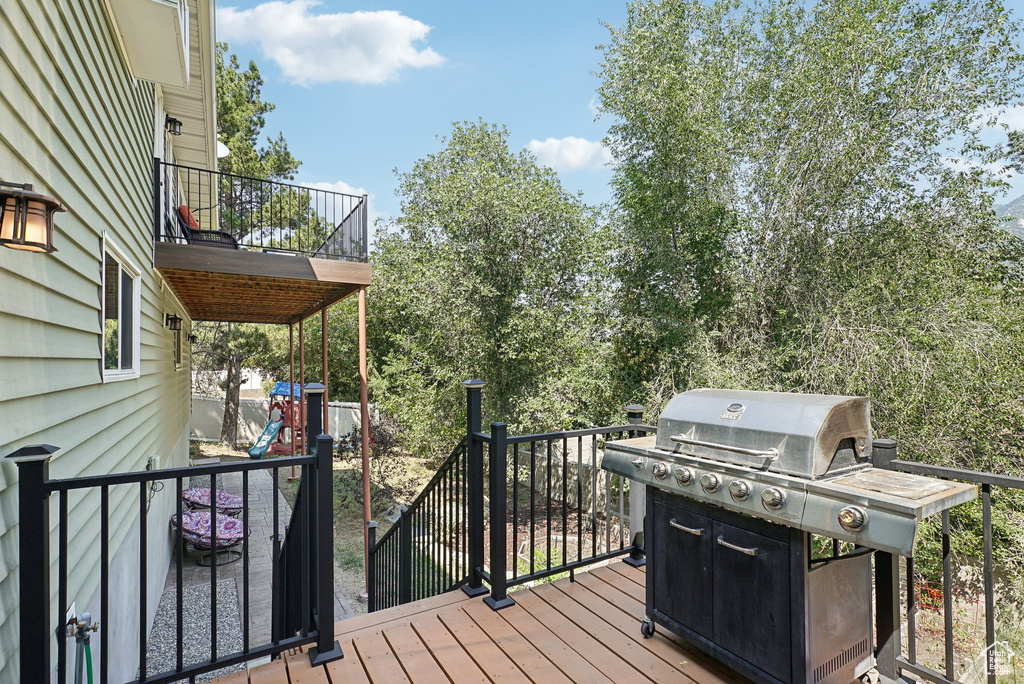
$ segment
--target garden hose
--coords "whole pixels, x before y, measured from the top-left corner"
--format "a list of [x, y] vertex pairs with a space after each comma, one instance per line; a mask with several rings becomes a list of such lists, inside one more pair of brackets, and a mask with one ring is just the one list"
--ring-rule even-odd
[[93, 670], [90, 644], [87, 640], [84, 644], [87, 679], [88, 684], [93, 684]]

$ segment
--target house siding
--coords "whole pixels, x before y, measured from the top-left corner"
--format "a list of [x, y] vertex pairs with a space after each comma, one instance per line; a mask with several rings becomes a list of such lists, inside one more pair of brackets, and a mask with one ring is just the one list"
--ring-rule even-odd
[[[0, 457], [28, 444], [49, 443], [61, 448], [51, 460], [50, 477], [65, 478], [144, 469], [154, 455], [162, 468], [187, 465], [190, 371], [186, 344], [182, 368], [174, 369], [172, 333], [162, 326], [165, 311], [185, 317], [184, 334], [192, 327], [185, 312], [152, 266], [152, 163], [158, 102], [154, 85], [133, 79], [121, 55], [104, 0], [4, 0], [0, 5], [0, 180], [33, 183], [37, 191], [57, 197], [69, 210], [56, 216], [54, 243], [60, 251], [50, 255], [0, 250]], [[141, 509], [139, 487], [126, 485], [110, 488], [111, 577], [119, 580], [110, 594], [125, 603], [104, 619], [98, 605], [100, 531], [98, 491], [72, 492], [68, 499], [68, 597], [82, 611], [91, 609], [111, 643], [110, 673], [112, 682], [134, 677], [137, 660], [138, 545]], [[140, 378], [102, 382], [101, 269], [104, 233], [141, 269]], [[17, 468], [10, 462], [0, 462], [0, 683], [19, 680]], [[174, 483], [166, 482], [163, 491], [153, 492], [147, 509], [149, 624], [153, 618], [170, 556], [168, 518], [173, 508]], [[67, 606], [57, 606], [57, 503], [51, 498], [51, 625], [58, 625]]]

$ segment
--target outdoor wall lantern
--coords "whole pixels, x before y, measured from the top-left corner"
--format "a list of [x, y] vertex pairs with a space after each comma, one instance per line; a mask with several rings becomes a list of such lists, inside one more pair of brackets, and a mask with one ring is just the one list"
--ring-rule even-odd
[[189, 343], [191, 344], [195, 344], [197, 343], [199, 338], [196, 334], [192, 333], [190, 333], [187, 338]]
[[182, 318], [173, 313], [165, 313], [165, 326], [172, 331], [180, 331], [182, 328]]
[[181, 136], [182, 123], [181, 121], [168, 115], [165, 121], [165, 130], [172, 135], [177, 136]]
[[28, 251], [52, 253], [58, 251], [52, 242], [54, 213], [67, 211], [56, 199], [34, 192], [32, 184], [22, 184], [8, 183], [0, 181], [0, 244], [9, 248]]

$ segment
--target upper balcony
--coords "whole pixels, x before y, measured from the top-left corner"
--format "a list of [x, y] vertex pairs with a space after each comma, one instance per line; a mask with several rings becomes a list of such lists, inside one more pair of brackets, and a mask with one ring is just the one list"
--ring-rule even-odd
[[292, 324], [370, 284], [371, 269], [368, 263], [368, 197], [218, 172], [155, 160], [154, 165], [154, 264], [178, 296], [193, 320]]

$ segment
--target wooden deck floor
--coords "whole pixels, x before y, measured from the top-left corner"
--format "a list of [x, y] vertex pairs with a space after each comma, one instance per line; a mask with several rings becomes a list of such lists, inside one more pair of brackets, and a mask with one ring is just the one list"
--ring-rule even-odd
[[616, 561], [610, 565], [576, 575], [574, 584], [565, 579], [512, 593], [516, 605], [494, 613], [479, 598], [469, 599], [460, 590], [411, 604], [338, 622], [336, 632], [346, 658], [321, 667], [311, 668], [306, 653], [293, 652], [272, 663], [216, 680], [221, 684], [329, 684], [379, 682], [617, 682], [697, 682], [703, 684], [746, 681], [724, 667], [665, 636], [663, 628], [651, 639], [642, 639], [638, 627], [643, 614], [645, 572]]

